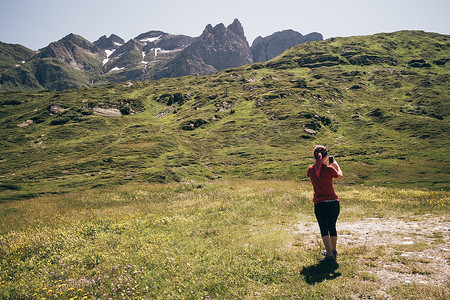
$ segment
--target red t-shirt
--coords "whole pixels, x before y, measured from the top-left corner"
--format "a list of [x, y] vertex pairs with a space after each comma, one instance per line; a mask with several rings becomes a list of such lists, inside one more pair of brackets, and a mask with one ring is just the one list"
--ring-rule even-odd
[[339, 201], [338, 197], [334, 190], [333, 185], [333, 178], [338, 178], [338, 173], [334, 167], [323, 164], [321, 168], [319, 179], [315, 173], [314, 165], [309, 166], [307, 171], [307, 175], [310, 179], [314, 189], [314, 196], [313, 201], [315, 205], [325, 200], [335, 200]]

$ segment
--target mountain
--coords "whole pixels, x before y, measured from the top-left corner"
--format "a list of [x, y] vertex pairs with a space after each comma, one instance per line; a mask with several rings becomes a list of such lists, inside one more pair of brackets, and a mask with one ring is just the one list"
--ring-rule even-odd
[[107, 35], [101, 36], [98, 40], [94, 42], [94, 45], [104, 50], [107, 50], [112, 51], [123, 45], [125, 42], [123, 39], [118, 36], [114, 34], [112, 34], [108, 37], [105, 36]]
[[35, 53], [31, 50], [23, 46], [19, 45], [12, 44], [8, 44], [0, 42], [0, 72], [16, 67], [24, 63], [32, 57]]
[[3, 90], [28, 89], [34, 90], [38, 89], [61, 90], [92, 85], [92, 83], [102, 70], [102, 60], [105, 56], [104, 51], [90, 42], [80, 36], [73, 34], [69, 34], [61, 40], [54, 42], [42, 49], [36, 54], [21, 65], [7, 71], [0, 73], [0, 84]]
[[154, 74], [162, 69], [170, 61], [195, 39], [188, 36], [170, 34], [160, 31], [151, 31], [141, 34], [125, 43], [121, 44], [116, 42], [115, 47], [105, 48], [108, 57], [103, 62], [103, 71], [97, 83], [118, 82], [130, 80], [137, 80], [154, 79]]
[[66, 192], [133, 182], [208, 181], [217, 179], [238, 178], [306, 180], [305, 170], [313, 161], [310, 154], [314, 144], [326, 144], [344, 170], [346, 184], [407, 188], [450, 189], [448, 180], [450, 161], [446, 153], [449, 148], [449, 116], [450, 36], [416, 31], [402, 31], [375, 35], [330, 39], [297, 45], [270, 61], [225, 69], [208, 76], [188, 76], [158, 80], [108, 84], [103, 86], [60, 91], [0, 92], [0, 161], [2, 172], [0, 176], [0, 201], [27, 198], [40, 194]]
[[[126, 42], [117, 35], [103, 36], [93, 43], [75, 34], [70, 34], [62, 39], [47, 46], [36, 53], [24, 47], [8, 45], [8, 51], [0, 52], [0, 62], [5, 61], [3, 70], [0, 63], [0, 90], [61, 90], [79, 87], [87, 87], [131, 80], [151, 80], [189, 75], [207, 75], [231, 67], [238, 67], [255, 61], [245, 36], [244, 30], [239, 20], [235, 19], [227, 28], [222, 24], [206, 26], [201, 36], [195, 38], [183, 35], [175, 35], [159, 31], [151, 31], [141, 34]], [[277, 37], [259, 38], [254, 49], [259, 61], [265, 57], [269, 59], [298, 43], [321, 38], [321, 34], [311, 34], [304, 37], [300, 34], [289, 30], [288, 34], [274, 35]], [[5, 45], [0, 49], [6, 49]], [[15, 55], [16, 59], [10, 59]]]
[[[24, 86], [33, 89], [40, 89], [39, 83], [35, 79], [29, 68], [23, 68], [23, 65], [34, 56], [35, 52], [27, 48], [20, 45], [8, 44], [0, 42], [0, 89], [7, 90], [11, 90], [20, 89]], [[8, 86], [1, 86], [5, 82], [9, 82]]]
[[57, 42], [52, 43], [48, 46], [40, 50], [38, 54], [34, 57], [36, 71], [35, 76], [38, 81], [44, 88], [52, 90], [61, 90], [69, 88], [74, 88], [80, 86], [90, 86], [91, 83], [102, 70], [102, 66], [101, 62], [105, 55], [103, 50], [80, 36], [74, 34], [70, 34]]
[[203, 32], [201, 36], [196, 39], [169, 63], [166, 68], [156, 74], [155, 79], [166, 77], [176, 77], [186, 75], [206, 75], [231, 67], [238, 67], [252, 62], [250, 49], [240, 22], [236, 18], [233, 23], [226, 28], [223, 24], [219, 24], [214, 27], [208, 25]]
[[292, 30], [285, 30], [283, 31], [277, 32], [267, 37], [262, 38], [261, 36], [257, 37], [252, 44], [251, 49], [252, 57], [254, 62], [263, 62], [271, 59], [281, 54], [289, 48], [296, 45], [307, 42], [312, 41], [319, 41], [323, 40], [323, 36], [319, 33], [311, 33], [305, 36], [299, 33]]
[[240, 22], [236, 18], [233, 23], [226, 28], [222, 23], [214, 27], [208, 25], [200, 37], [186, 49], [186, 56], [192, 59], [196, 58], [212, 66], [217, 70], [221, 70], [232, 67], [238, 67], [252, 62], [250, 49]]
[[206, 75], [230, 67], [236, 67], [252, 62], [250, 50], [240, 22], [236, 19], [228, 28], [221, 24], [215, 26], [207, 25], [201, 36], [196, 38], [180, 35], [173, 35], [158, 31], [151, 31], [140, 35], [114, 51], [104, 68], [105, 73], [115, 70], [114, 76], [118, 76], [118, 80], [111, 77], [108, 81], [142, 80], [151, 80], [169, 77], [176, 77], [188, 75]]

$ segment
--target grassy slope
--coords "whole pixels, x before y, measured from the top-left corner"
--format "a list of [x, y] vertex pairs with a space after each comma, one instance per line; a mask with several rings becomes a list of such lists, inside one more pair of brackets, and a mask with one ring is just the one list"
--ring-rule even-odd
[[35, 52], [23, 46], [15, 44], [9, 44], [0, 42], [0, 71], [1, 71], [13, 68], [17, 65], [23, 64], [22, 62], [27, 60], [33, 56]]
[[[263, 64], [254, 64], [227, 70], [205, 77], [186, 77], [148, 82], [123, 83], [88, 89], [69, 90], [60, 92], [1, 93], [0, 127], [1, 131], [2, 201], [46, 193], [57, 193], [132, 182], [168, 182], [185, 178], [208, 180], [218, 178], [292, 179], [305, 180], [305, 169], [310, 162], [310, 149], [317, 143], [326, 144], [345, 170], [347, 183], [440, 189], [448, 189], [448, 64], [438, 63], [449, 55], [448, 36], [416, 32], [400, 32], [392, 34], [334, 39], [294, 46], [283, 55]], [[140, 113], [121, 117], [108, 117], [92, 114], [90, 108], [95, 107], [129, 108]], [[49, 115], [50, 104], [57, 104], [69, 110]], [[35, 120], [33, 124], [22, 128], [15, 126], [29, 119]], [[413, 62], [428, 63], [429, 67], [419, 68]]]

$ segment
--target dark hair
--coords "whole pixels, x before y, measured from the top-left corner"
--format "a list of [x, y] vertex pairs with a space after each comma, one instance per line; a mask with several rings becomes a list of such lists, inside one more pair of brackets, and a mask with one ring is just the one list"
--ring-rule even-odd
[[318, 155], [320, 153], [322, 154], [322, 158], [326, 157], [328, 155], [328, 151], [326, 147], [321, 145], [316, 145], [314, 149], [314, 157], [317, 161]]
[[327, 148], [324, 146], [320, 145], [316, 145], [314, 149], [314, 156], [316, 161], [314, 165], [314, 170], [317, 177], [319, 177], [323, 162], [323, 158], [327, 156], [328, 152]]

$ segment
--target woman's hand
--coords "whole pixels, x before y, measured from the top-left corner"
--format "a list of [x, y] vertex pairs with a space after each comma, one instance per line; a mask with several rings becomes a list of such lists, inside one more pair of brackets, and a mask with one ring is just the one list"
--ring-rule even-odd
[[330, 164], [334, 167], [335, 167], [338, 173], [338, 178], [336, 179], [340, 180], [343, 179], [343, 173], [338, 163], [337, 162], [335, 157], [334, 156], [333, 163]]

